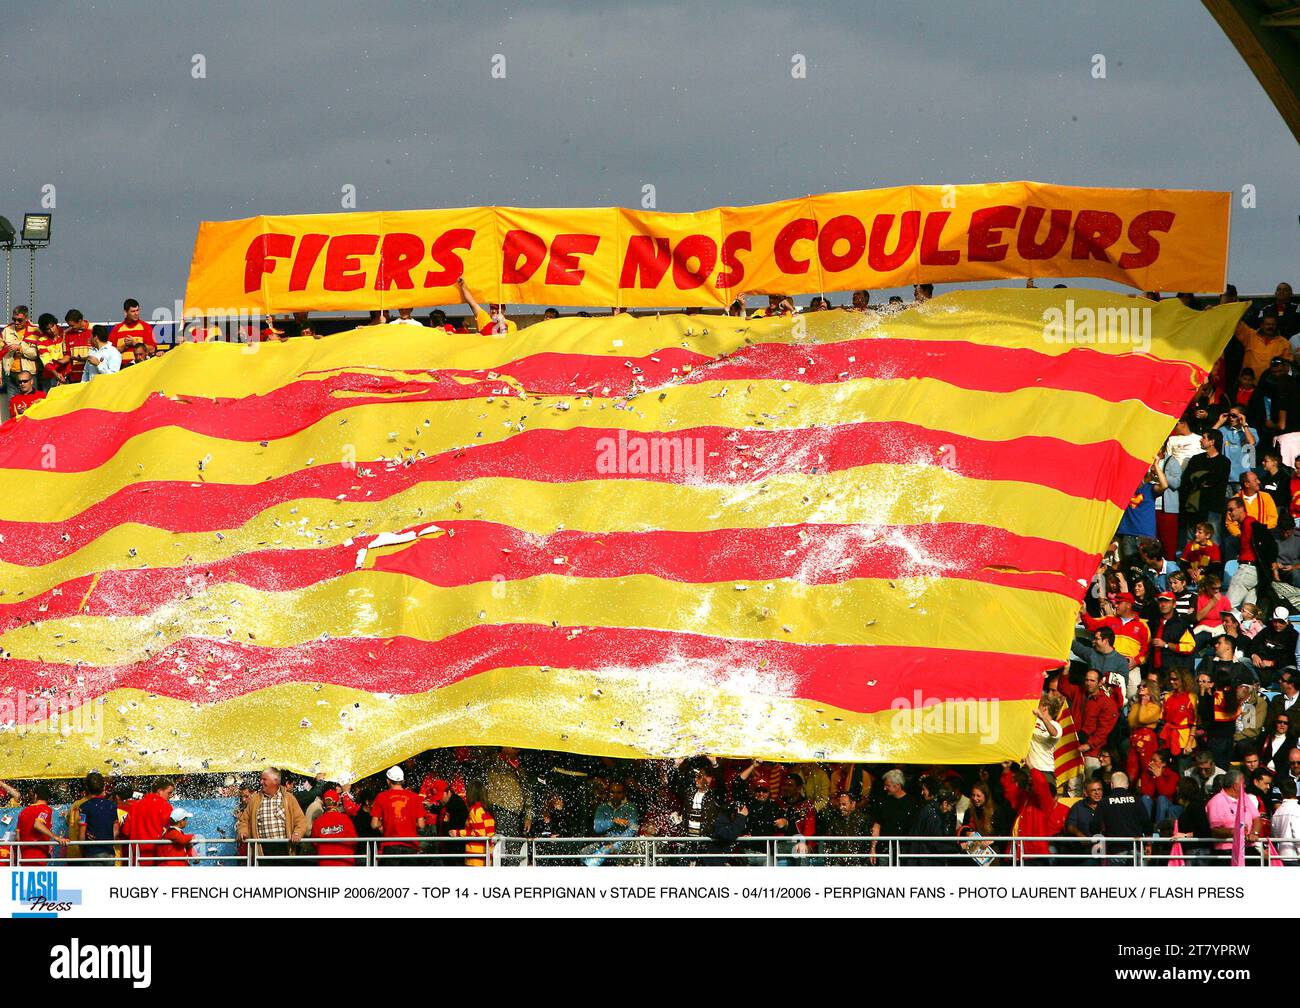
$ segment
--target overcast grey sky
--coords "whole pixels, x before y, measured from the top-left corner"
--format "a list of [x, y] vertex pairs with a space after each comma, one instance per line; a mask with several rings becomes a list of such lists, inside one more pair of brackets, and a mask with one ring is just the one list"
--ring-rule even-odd
[[[495, 204], [554, 206], [638, 205], [643, 183], [656, 185], [659, 210], [677, 211], [884, 185], [1031, 179], [1068, 184], [1258, 190], [1258, 209], [1234, 208], [1230, 276], [1244, 293], [1300, 280], [1300, 152], [1263, 91], [1203, 7], [1197, 2], [980, 3], [545, 3], [507, 7], [419, 2], [275, 4], [230, 2], [199, 7], [133, 3], [27, 4], [1, 0], [0, 89], [5, 152], [0, 173], [0, 213], [15, 221], [38, 206], [44, 184], [57, 186], [52, 243], [38, 265], [38, 311], [79, 307], [94, 319], [116, 318], [123, 296], [136, 296], [148, 313], [181, 297], [198, 220], [340, 210], [340, 187], [355, 184], [360, 210]], [[16, 301], [27, 300], [26, 257], [15, 263]], [[807, 79], [791, 78], [794, 53], [807, 56]], [[506, 56], [506, 79], [489, 76], [495, 53]], [[1107, 79], [1090, 76], [1095, 53], [1106, 56]], [[206, 57], [206, 80], [190, 75], [195, 53]]]

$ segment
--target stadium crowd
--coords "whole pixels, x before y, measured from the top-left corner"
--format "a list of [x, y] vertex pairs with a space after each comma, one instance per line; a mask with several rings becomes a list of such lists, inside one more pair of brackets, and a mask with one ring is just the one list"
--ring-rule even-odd
[[[397, 863], [485, 864], [492, 838], [571, 839], [571, 863], [614, 864], [645, 837], [681, 838], [683, 855], [744, 864], [773, 837], [779, 863], [1000, 864], [1012, 856], [1038, 863], [1117, 863], [1133, 859], [1136, 836], [1156, 863], [1176, 866], [1260, 860], [1300, 866], [1300, 684], [1294, 616], [1300, 609], [1300, 484], [1293, 469], [1300, 450], [1300, 311], [1288, 284], [1279, 284], [1274, 298], [1253, 307], [1138, 486], [1084, 598], [1069, 663], [1046, 672], [1032, 740], [1022, 762], [987, 766], [929, 767], [720, 759], [621, 760], [506, 748], [433, 749], [360, 783], [303, 778], [271, 769], [249, 781], [200, 775], [151, 781], [107, 780], [93, 772], [82, 781], [2, 784], [13, 807], [25, 804], [6, 840], [24, 841], [15, 856], [28, 864], [68, 856], [87, 840], [141, 842], [140, 863], [181, 865], [194, 856], [184, 800], [231, 798], [239, 844], [256, 844], [260, 861], [352, 865], [362, 837], [381, 837], [379, 856]], [[147, 358], [160, 350], [134, 299], [125, 302], [123, 323], [103, 332], [89, 331], [79, 311], [31, 325], [21, 307], [4, 330], [5, 368], [15, 418], [50, 385], [94, 378]], [[436, 310], [428, 321], [449, 331], [506, 332], [516, 325], [502, 305], [482, 306], [461, 286], [472, 315], [455, 320]], [[317, 335], [302, 315], [280, 327], [268, 318], [262, 339]], [[111, 846], [84, 845], [80, 855], [120, 863], [127, 855]], [[56, 833], [51, 804], [72, 801], [65, 833]], [[794, 313], [792, 300], [775, 296], [757, 314]], [[846, 310], [876, 310], [860, 290]], [[423, 325], [405, 308], [389, 324]], [[824, 297], [805, 310], [832, 309]], [[200, 322], [194, 339], [210, 335]]]

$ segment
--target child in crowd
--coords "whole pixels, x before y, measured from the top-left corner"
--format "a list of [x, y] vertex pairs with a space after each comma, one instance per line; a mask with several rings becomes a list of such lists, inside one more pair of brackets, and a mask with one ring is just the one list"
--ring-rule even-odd
[[1196, 601], [1196, 624], [1192, 632], [1199, 646], [1206, 646], [1213, 637], [1222, 633], [1222, 615], [1231, 609], [1231, 604], [1221, 593], [1221, 580], [1216, 576], [1207, 574], [1200, 579], [1199, 590]]
[[1197, 602], [1196, 592], [1190, 587], [1189, 575], [1179, 569], [1168, 575], [1169, 590], [1175, 595], [1175, 612], [1189, 625], [1196, 623], [1195, 617]]
[[1221, 571], [1222, 557], [1219, 546], [1215, 543], [1213, 526], [1205, 521], [1195, 524], [1193, 538], [1183, 549], [1183, 559], [1191, 569], [1191, 577], [1198, 579], [1206, 573], [1217, 574]]

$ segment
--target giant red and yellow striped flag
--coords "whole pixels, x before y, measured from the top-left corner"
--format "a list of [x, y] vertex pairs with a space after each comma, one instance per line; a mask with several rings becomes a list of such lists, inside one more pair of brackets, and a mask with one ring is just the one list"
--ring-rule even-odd
[[[499, 340], [395, 326], [250, 349], [228, 344], [186, 345], [160, 359], [53, 394], [0, 436], [0, 633], [6, 730], [0, 733], [0, 765], [9, 776], [66, 775], [109, 766], [127, 774], [276, 765], [351, 777], [429, 747], [490, 742], [625, 756], [709, 753], [849, 761], [986, 762], [1023, 755], [1043, 672], [1067, 653], [1081, 588], [1155, 450], [1232, 330], [1240, 308], [1203, 312], [1078, 290], [999, 291], [952, 294], [890, 317], [831, 312], [786, 320], [685, 316], [551, 321]], [[1122, 343], [1089, 343], [1088, 319], [1113, 336], [1127, 311], [1139, 325]]]

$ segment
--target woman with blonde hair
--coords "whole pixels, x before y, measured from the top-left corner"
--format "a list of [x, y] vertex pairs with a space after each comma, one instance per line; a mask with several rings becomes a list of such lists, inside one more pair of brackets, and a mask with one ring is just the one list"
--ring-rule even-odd
[[1163, 715], [1162, 705], [1155, 699], [1148, 682], [1143, 681], [1138, 684], [1133, 702], [1129, 705], [1128, 722], [1130, 733], [1129, 748], [1127, 756], [1127, 770], [1130, 780], [1136, 782], [1142, 770], [1150, 762], [1151, 756], [1160, 746], [1155, 730]]

